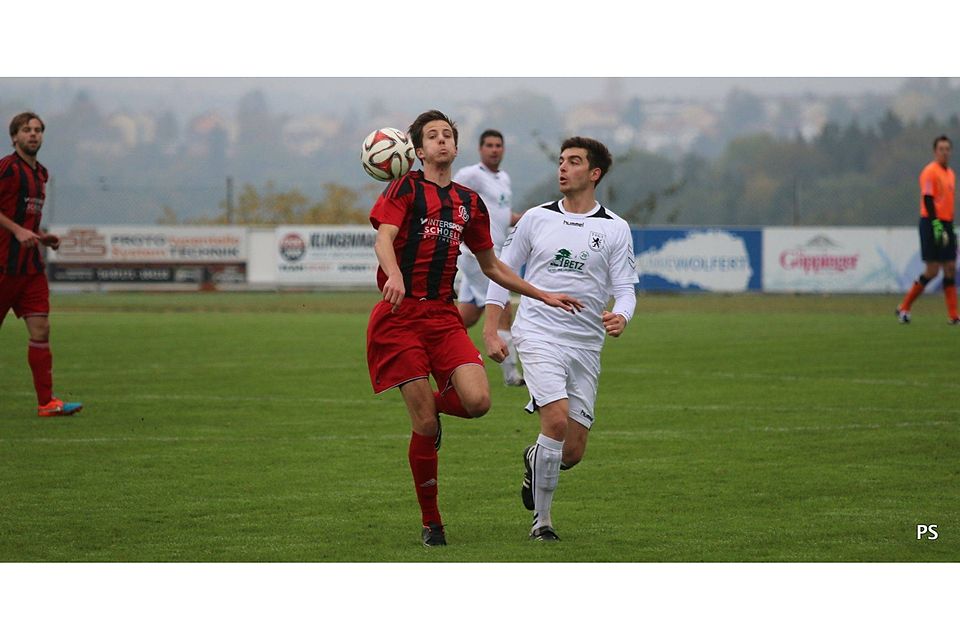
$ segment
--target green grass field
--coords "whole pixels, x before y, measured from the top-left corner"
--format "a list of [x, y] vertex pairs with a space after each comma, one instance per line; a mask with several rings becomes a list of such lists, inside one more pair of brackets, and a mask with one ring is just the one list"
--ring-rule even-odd
[[[87, 405], [75, 419], [36, 419], [23, 323], [8, 315], [0, 333], [0, 561], [378, 561], [563, 562], [752, 561], [960, 561], [960, 406], [957, 401], [960, 328], [947, 326], [939, 294], [920, 298], [910, 326], [896, 324], [891, 296], [641, 296], [632, 326], [604, 349], [597, 421], [582, 465], [561, 475], [553, 513], [563, 543], [543, 546], [526, 541], [530, 515], [520, 506], [521, 452], [536, 437], [537, 421], [522, 411], [527, 392], [502, 386], [497, 366], [488, 363], [494, 405], [487, 417], [471, 421], [446, 418], [440, 462], [440, 501], [450, 546], [427, 550], [419, 545], [419, 515], [407, 462], [408, 418], [397, 391], [373, 397], [367, 376], [364, 345], [366, 318], [376, 294], [209, 294], [54, 295], [53, 337], [56, 393]], [[916, 540], [917, 524], [938, 524], [938, 540]]]

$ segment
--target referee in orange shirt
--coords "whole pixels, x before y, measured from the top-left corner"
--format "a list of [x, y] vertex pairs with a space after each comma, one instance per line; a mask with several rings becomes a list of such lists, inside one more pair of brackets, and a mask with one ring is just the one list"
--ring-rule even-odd
[[921, 196], [919, 229], [922, 259], [925, 264], [925, 270], [914, 283], [896, 311], [900, 323], [910, 323], [910, 307], [927, 285], [943, 268], [943, 288], [950, 325], [960, 325], [957, 308], [956, 275], [957, 237], [953, 226], [956, 178], [953, 170], [948, 166], [953, 144], [947, 136], [941, 135], [935, 139], [933, 144], [934, 158], [921, 172], [919, 180]]

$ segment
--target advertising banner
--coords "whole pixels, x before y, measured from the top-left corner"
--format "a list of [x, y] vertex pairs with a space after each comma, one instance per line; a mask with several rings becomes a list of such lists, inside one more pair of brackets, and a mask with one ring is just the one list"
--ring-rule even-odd
[[762, 283], [762, 232], [758, 229], [726, 228], [638, 228], [633, 230], [634, 250], [637, 256], [637, 269], [640, 280], [638, 286], [640, 290], [738, 292], [761, 289]]
[[763, 286], [765, 291], [778, 292], [892, 293], [905, 291], [924, 268], [919, 253], [919, 237], [916, 229], [907, 227], [886, 228], [874, 227], [771, 227], [763, 230]]
[[49, 230], [61, 238], [60, 250], [46, 252], [50, 278], [52, 282], [162, 283], [245, 282], [248, 254], [246, 229], [226, 227], [98, 226], [54, 226]]
[[375, 288], [378, 263], [374, 250], [376, 232], [372, 227], [361, 225], [339, 226], [279, 226], [275, 230], [276, 261], [279, 284], [296, 284], [347, 287]]

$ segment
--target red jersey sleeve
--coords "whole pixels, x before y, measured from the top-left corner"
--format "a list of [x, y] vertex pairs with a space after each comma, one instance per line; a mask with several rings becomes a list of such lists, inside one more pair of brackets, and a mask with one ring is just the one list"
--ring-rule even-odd
[[477, 194], [473, 194], [477, 204], [473, 208], [474, 212], [465, 226], [464, 233], [464, 242], [471, 251], [475, 253], [493, 248], [494, 245], [491, 237], [489, 215], [488, 211], [482, 199]]
[[371, 210], [369, 218], [372, 225], [377, 230], [382, 223], [402, 227], [412, 201], [414, 190], [409, 175], [391, 183], [382, 193]]

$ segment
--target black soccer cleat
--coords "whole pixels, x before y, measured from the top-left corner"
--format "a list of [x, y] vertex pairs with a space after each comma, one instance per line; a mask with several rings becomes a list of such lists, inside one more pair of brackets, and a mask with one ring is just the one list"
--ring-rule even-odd
[[547, 542], [558, 542], [561, 540], [552, 527], [546, 526], [537, 529], [531, 532], [529, 538], [531, 540]]
[[441, 524], [431, 523], [428, 525], [423, 527], [422, 532], [422, 542], [425, 547], [446, 546], [446, 542], [444, 529]]
[[536, 445], [530, 445], [523, 451], [523, 460], [525, 470], [520, 493], [523, 505], [528, 510], [533, 511], [535, 507], [532, 485], [533, 479], [533, 474], [531, 464], [531, 458]]
[[948, 324], [951, 325], [960, 325], [960, 318], [952, 318], [948, 320]]
[[911, 320], [910, 312], [901, 310], [898, 306], [895, 310], [895, 313], [898, 319], [899, 323], [904, 324], [909, 324]]

